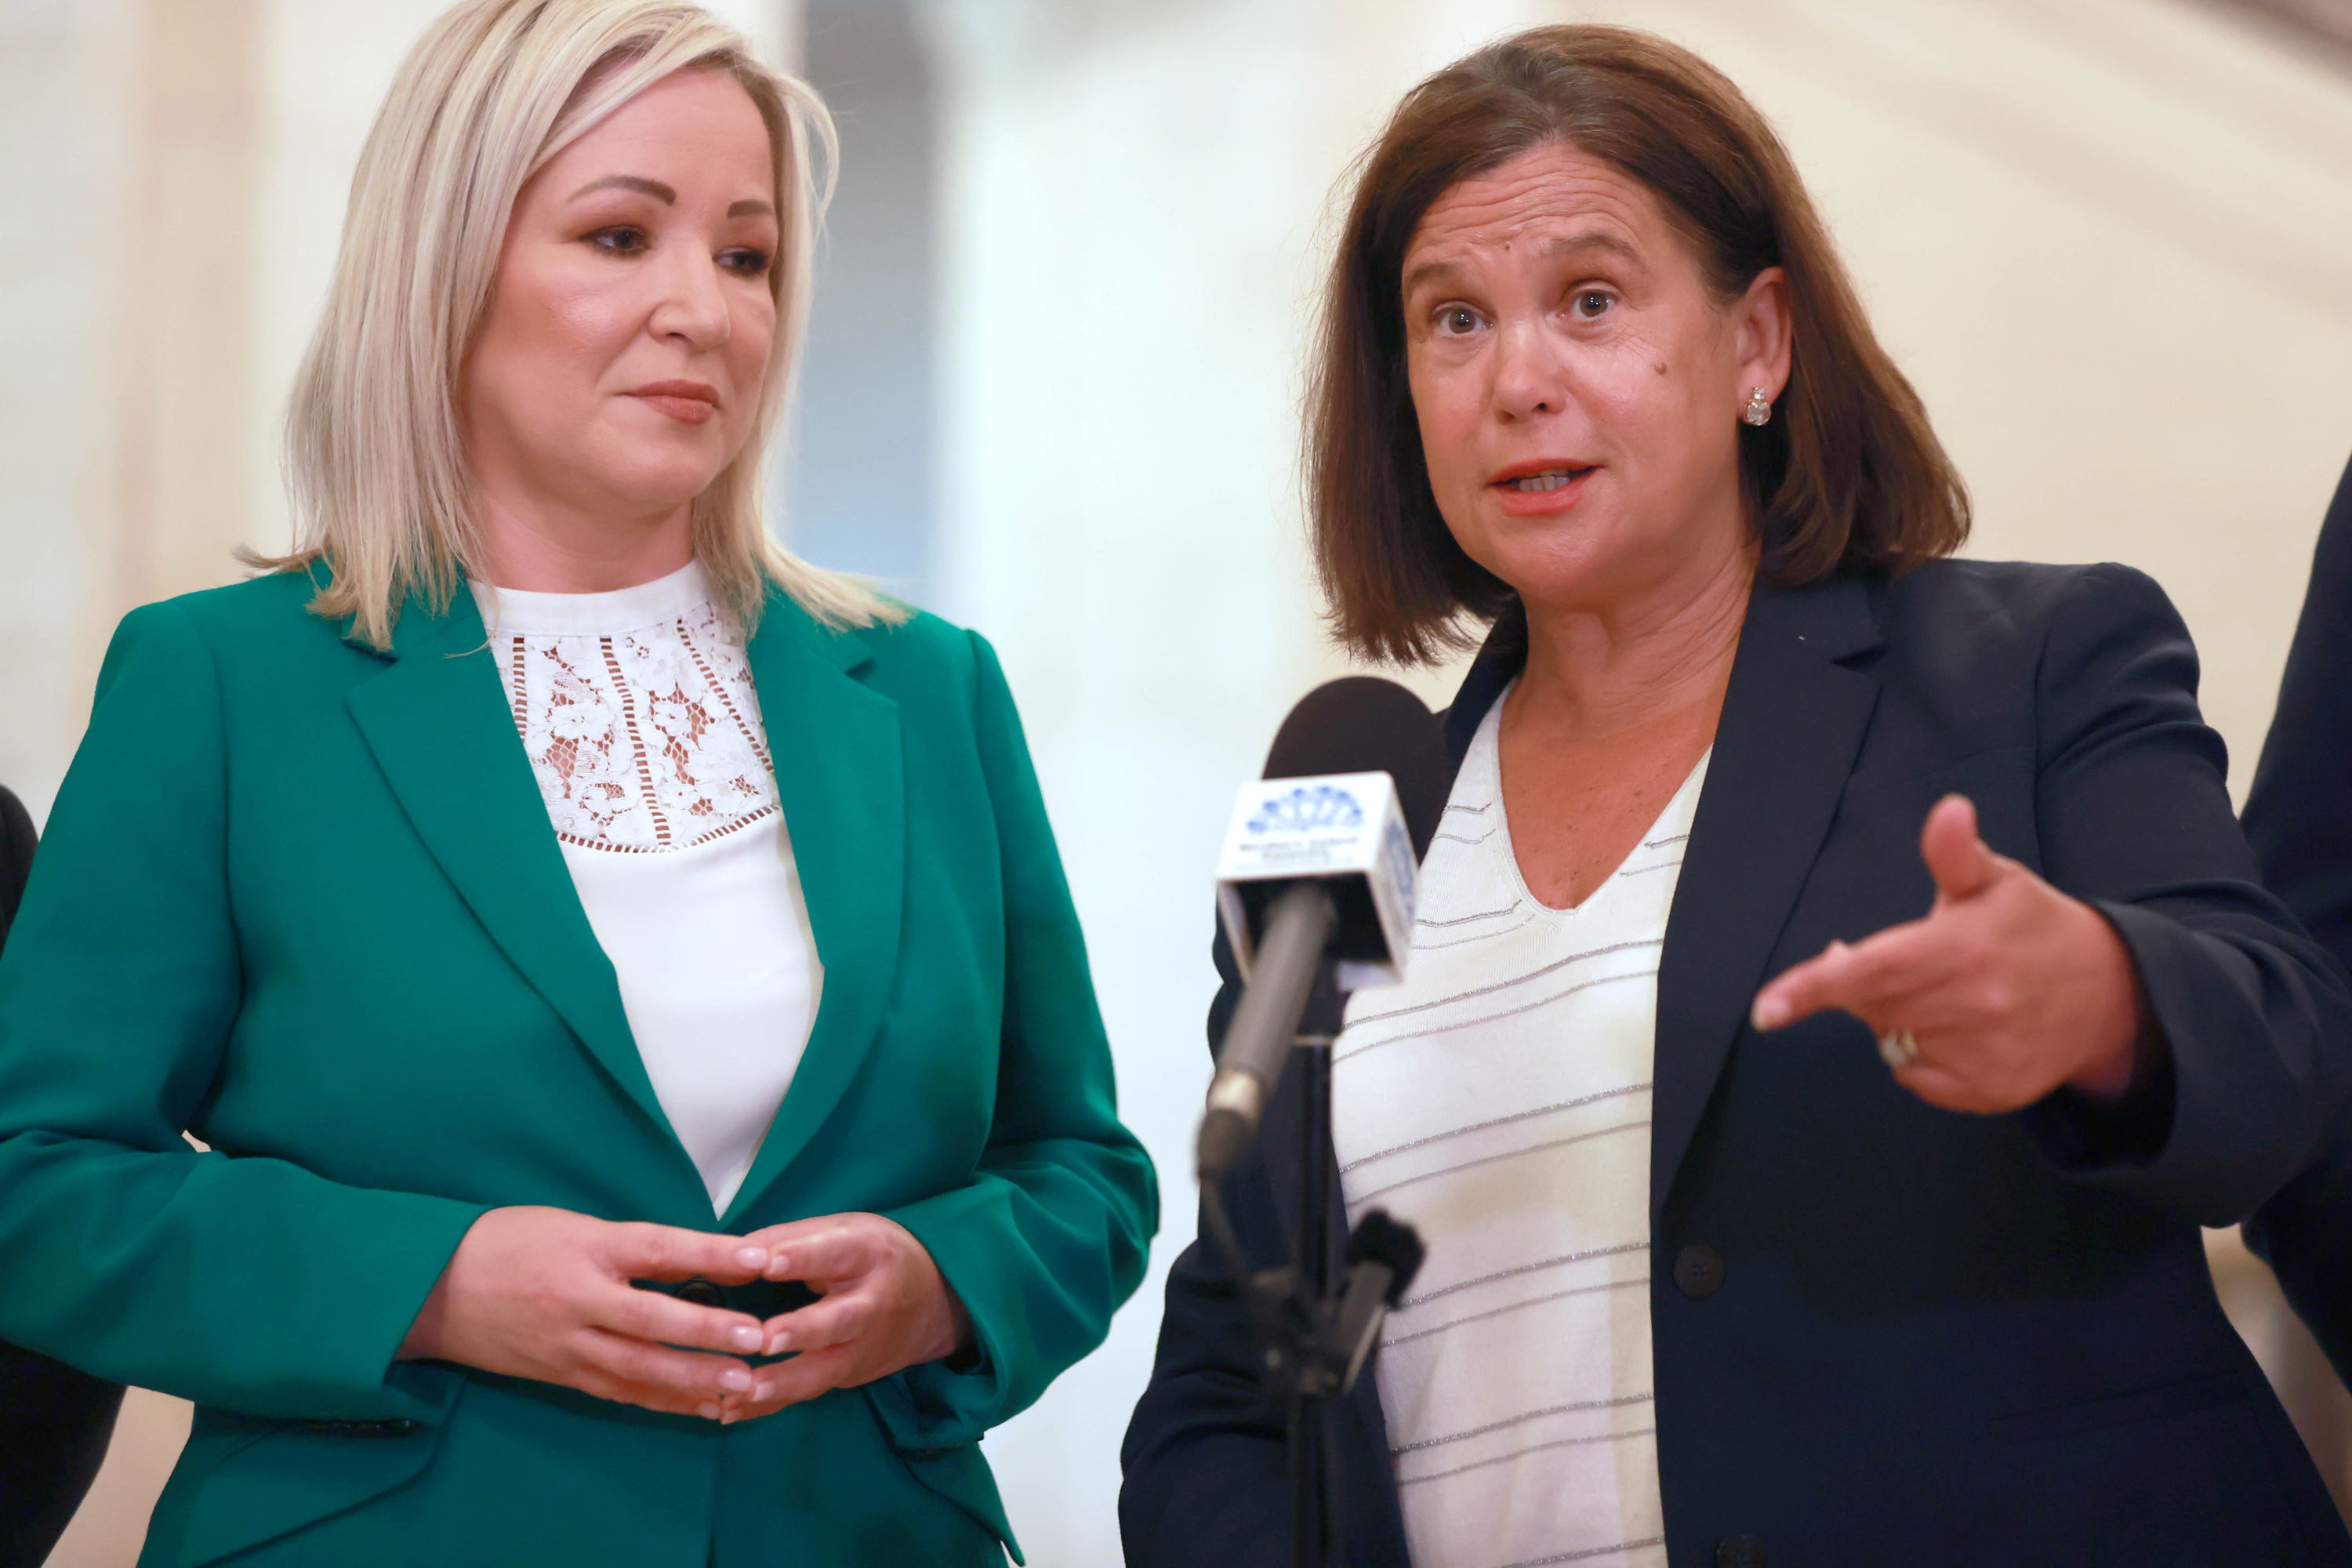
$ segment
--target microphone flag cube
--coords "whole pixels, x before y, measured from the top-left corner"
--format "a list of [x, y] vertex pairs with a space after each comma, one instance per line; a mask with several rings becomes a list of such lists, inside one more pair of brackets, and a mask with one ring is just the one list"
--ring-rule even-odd
[[1340, 916], [1334, 950], [1341, 991], [1399, 983], [1409, 950], [1418, 878], [1417, 861], [1393, 779], [1385, 772], [1255, 780], [1238, 793], [1217, 869], [1220, 913], [1241, 974], [1248, 979], [1265, 904], [1286, 886], [1309, 880], [1328, 882]]

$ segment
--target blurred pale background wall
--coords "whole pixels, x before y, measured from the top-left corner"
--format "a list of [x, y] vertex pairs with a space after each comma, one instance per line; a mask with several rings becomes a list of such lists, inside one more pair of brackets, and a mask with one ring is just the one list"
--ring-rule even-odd
[[[2231, 742], [2241, 794], [2265, 727], [2319, 515], [2352, 441], [2352, 57], [2225, 5], [2149, 0], [731, 0], [719, 5], [811, 76], [841, 116], [845, 167], [820, 288], [795, 461], [776, 480], [788, 534], [820, 561], [871, 572], [996, 639], [1020, 695], [1094, 952], [1129, 1114], [1162, 1164], [1169, 1213], [1152, 1278], [1102, 1350], [989, 1444], [1034, 1564], [1066, 1568], [1116, 1562], [1116, 1442], [1149, 1364], [1161, 1269], [1192, 1230], [1185, 1146], [1205, 1068], [1207, 871], [1225, 806], [1289, 700], [1339, 663], [1320, 640], [1299, 537], [1295, 465], [1299, 365], [1337, 180], [1405, 86], [1472, 45], [1525, 24], [1584, 16], [1634, 22], [1693, 45], [1739, 80], [1782, 130], [1843, 246], [1883, 334], [1919, 385], [1979, 498], [1978, 554], [2135, 563], [2172, 591], [2205, 652], [2207, 711]], [[0, 0], [0, 773], [43, 816], [77, 739], [105, 635], [131, 605], [232, 577], [231, 546], [288, 537], [274, 447], [284, 392], [322, 293], [355, 151], [397, 59], [441, 0]], [[186, 1422], [175, 1401], [134, 1394], [107, 1474], [54, 1561], [69, 1568], [126, 1565]], [[2224, 1294], [2340, 1488], [2351, 1493], [2347, 1401], [2231, 1237], [2214, 1238]]]

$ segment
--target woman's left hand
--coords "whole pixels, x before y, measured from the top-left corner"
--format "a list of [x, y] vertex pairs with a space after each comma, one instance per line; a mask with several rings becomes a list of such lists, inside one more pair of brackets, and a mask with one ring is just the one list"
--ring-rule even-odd
[[1979, 837], [1973, 804], [1956, 795], [1937, 803], [1924, 826], [1920, 850], [1937, 888], [1934, 905], [1924, 919], [1890, 928], [1851, 946], [1840, 942], [1780, 975], [1758, 994], [1751, 1016], [1759, 1029], [1780, 1029], [1823, 1010], [1853, 1013], [1887, 1042], [1896, 1080], [1922, 1100], [1948, 1110], [1990, 1114], [2018, 1110], [2066, 1086], [2096, 1101], [2117, 1100], [2132, 1087], [2146, 1054], [2158, 1049], [2128, 950], [2109, 922], [2087, 904], [2062, 893], [2022, 865], [1993, 853]]
[[750, 1420], [838, 1388], [862, 1385], [920, 1363], [950, 1357], [971, 1340], [970, 1318], [923, 1246], [904, 1227], [877, 1215], [850, 1212], [766, 1227], [743, 1238], [743, 1245], [769, 1250], [768, 1279], [802, 1279], [819, 1294], [820, 1300], [766, 1321], [765, 1355], [798, 1352], [793, 1360], [755, 1369], [752, 1389], [724, 1403], [721, 1422]]

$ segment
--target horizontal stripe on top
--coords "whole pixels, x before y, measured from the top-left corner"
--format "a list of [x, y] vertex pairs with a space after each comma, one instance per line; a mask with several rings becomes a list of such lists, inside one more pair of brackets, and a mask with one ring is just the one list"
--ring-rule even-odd
[[1664, 1565], [1649, 1316], [1648, 1177], [1657, 980], [1666, 923], [1706, 769], [1704, 758], [1622, 863], [1576, 909], [1546, 908], [1520, 878], [1501, 789], [1497, 701], [1473, 742], [1423, 868], [1414, 942], [1401, 985], [1357, 994], [1333, 1052], [1333, 1132], [1350, 1218], [1377, 1204], [1418, 1228], [1428, 1254], [1410, 1293], [1390, 1314], [1374, 1365], [1415, 1568], [1499, 1568], [1604, 1559], [1642, 1568]]

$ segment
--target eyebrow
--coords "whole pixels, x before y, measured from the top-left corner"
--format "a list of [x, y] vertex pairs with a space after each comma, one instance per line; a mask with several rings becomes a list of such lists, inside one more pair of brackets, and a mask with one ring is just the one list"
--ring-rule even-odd
[[[1549, 260], [1590, 252], [1608, 253], [1637, 266], [1641, 258], [1633, 246], [1612, 233], [1596, 230], [1552, 240], [1543, 247], [1543, 254]], [[1453, 260], [1436, 259], [1421, 262], [1406, 271], [1400, 285], [1400, 294], [1408, 297], [1423, 283], [1460, 276], [1460, 268]]]
[[610, 188], [625, 189], [647, 195], [674, 206], [678, 199], [677, 190], [666, 183], [640, 176], [623, 174], [612, 174], [594, 180], [574, 192], [571, 199], [574, 200], [596, 191]]
[[1551, 241], [1545, 246], [1544, 254], [1549, 259], [1591, 252], [1598, 252], [1613, 256], [1628, 263], [1638, 265], [1641, 259], [1639, 252], [1632, 243], [1606, 231], [1588, 231], [1581, 234]]
[[[647, 195], [667, 205], [676, 205], [678, 198], [677, 190], [667, 183], [641, 176], [614, 174], [593, 181], [573, 193], [570, 199], [575, 200], [597, 191], [611, 188], [625, 189]], [[766, 200], [747, 199], [735, 202], [729, 206], [726, 216], [730, 218], [750, 216], [772, 216], [775, 211], [773, 205]]]

